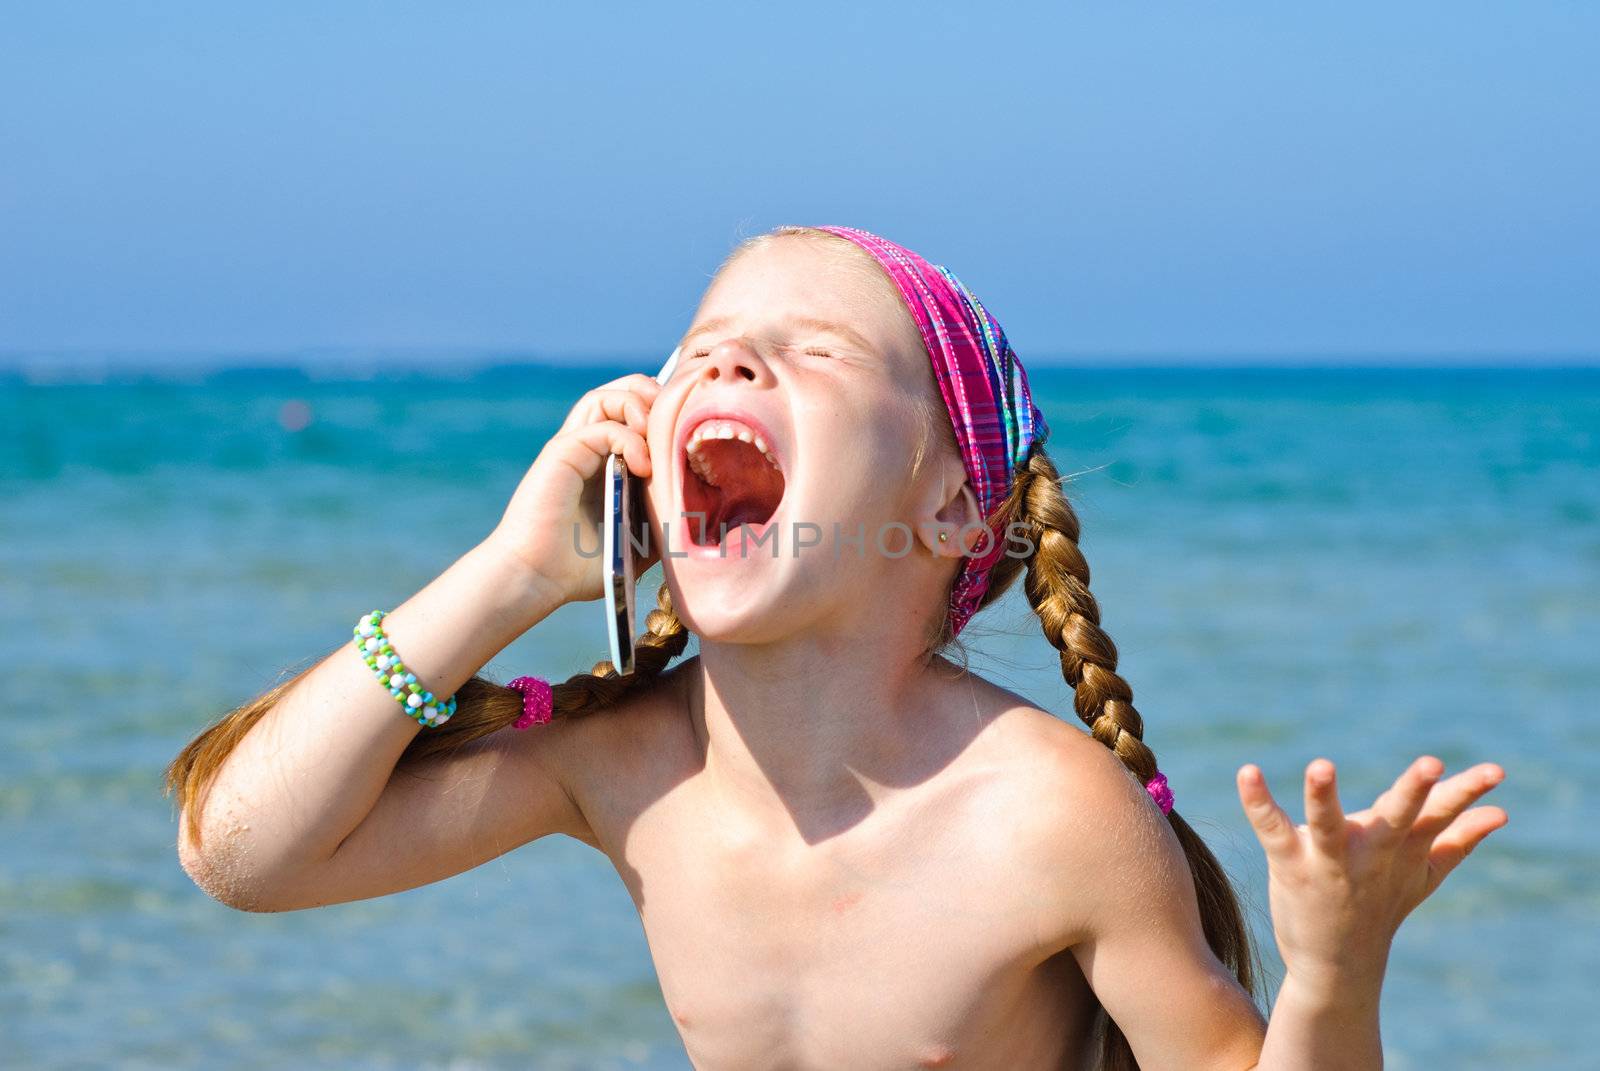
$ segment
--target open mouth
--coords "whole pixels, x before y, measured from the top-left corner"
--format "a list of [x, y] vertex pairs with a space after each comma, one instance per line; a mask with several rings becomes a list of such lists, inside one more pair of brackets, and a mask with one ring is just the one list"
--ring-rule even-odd
[[776, 512], [785, 491], [785, 477], [769, 445], [757, 430], [735, 418], [713, 417], [699, 423], [691, 432], [685, 448], [683, 473], [684, 505], [690, 541], [697, 547], [718, 547], [725, 533], [747, 524], [753, 527], [766, 524]]

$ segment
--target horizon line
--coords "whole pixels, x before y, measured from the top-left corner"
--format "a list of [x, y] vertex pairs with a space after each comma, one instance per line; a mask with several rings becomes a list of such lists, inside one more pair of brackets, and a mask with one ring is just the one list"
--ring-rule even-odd
[[[536, 366], [560, 369], [645, 366], [658, 356], [650, 349], [551, 351], [517, 347], [373, 346], [306, 346], [300, 347], [217, 349], [204, 348], [32, 347], [0, 348], [0, 370], [41, 370], [74, 366], [127, 371], [160, 371], [179, 364], [192, 372], [199, 364], [222, 370], [256, 367], [304, 367], [339, 363], [400, 362], [411, 368], [441, 366], [460, 371], [463, 366]], [[1281, 367], [1337, 365], [1359, 367], [1600, 367], [1600, 350], [1404, 349], [1194, 349], [1107, 350], [1075, 348], [1034, 351], [1022, 359], [1025, 367]]]

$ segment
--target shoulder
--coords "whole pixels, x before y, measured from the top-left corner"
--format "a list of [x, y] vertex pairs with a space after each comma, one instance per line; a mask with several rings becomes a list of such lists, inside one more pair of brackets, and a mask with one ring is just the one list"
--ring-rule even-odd
[[1157, 913], [1184, 915], [1194, 901], [1192, 880], [1183, 849], [1167, 818], [1115, 753], [1082, 729], [1020, 697], [996, 688], [1011, 704], [990, 726], [997, 732], [994, 747], [1002, 756], [1007, 793], [1015, 802], [1013, 831], [1019, 879], [1029, 888], [1038, 915], [1039, 941], [1048, 954], [1103, 934], [1116, 926]]
[[986, 732], [991, 753], [1002, 757], [1009, 776], [1030, 789], [1038, 805], [1030, 810], [1058, 833], [1084, 825], [1103, 827], [1107, 818], [1120, 817], [1129, 828], [1165, 826], [1166, 821], [1148, 794], [1114, 752], [1095, 739], [1081, 724], [1046, 710], [1020, 695], [974, 675], [973, 680], [982, 705], [991, 709]]
[[556, 776], [585, 820], [585, 835], [578, 838], [603, 851], [606, 833], [631, 806], [630, 794], [648, 792], [665, 778], [681, 776], [680, 756], [688, 762], [690, 736], [685, 715], [684, 672], [687, 663], [680, 663], [609, 706], [556, 719], [531, 732], [510, 734], [527, 740], [523, 745], [530, 756]]
[[1189, 863], [1171, 822], [1112, 751], [1081, 729], [1024, 702], [1006, 713], [1012, 744], [1032, 759], [1017, 762], [1016, 783], [1026, 786], [1034, 802], [1019, 818], [1017, 881], [1033, 930], [1031, 956], [1038, 962], [1069, 954], [1097, 1000], [1130, 1041], [1141, 1064], [1180, 1067], [1250, 1066], [1259, 1058], [1266, 1025], [1252, 999], [1208, 944]]

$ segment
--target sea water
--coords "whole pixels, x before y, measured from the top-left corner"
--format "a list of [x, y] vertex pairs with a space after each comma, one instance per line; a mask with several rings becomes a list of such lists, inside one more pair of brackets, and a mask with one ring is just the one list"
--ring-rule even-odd
[[[223, 369], [58, 376], [44, 363], [0, 374], [0, 673], [5, 677], [0, 779], [0, 1066], [34, 1068], [687, 1068], [626, 889], [600, 854], [567, 838], [547, 837], [455, 878], [381, 899], [284, 914], [239, 913], [207, 898], [177, 864], [175, 806], [159, 789], [164, 764], [214, 718], [340, 644], [358, 613], [399, 604], [490, 531], [521, 476], [581, 392], [628, 370], [496, 363], [440, 368], [277, 364]], [[1346, 807], [1366, 805], [1416, 754], [1435, 753], [1454, 771], [1487, 759], [1504, 765], [1508, 780], [1490, 796], [1512, 816], [1403, 926], [1390, 960], [1382, 1012], [1390, 1068], [1589, 1068], [1599, 1045], [1591, 989], [1600, 946], [1600, 369], [1033, 368], [1106, 628], [1179, 805], [1235, 875], [1274, 973], [1263, 860], [1236, 802], [1233, 771], [1255, 761], [1295, 815], [1304, 763], [1321, 754], [1338, 762]], [[973, 668], [1077, 724], [1055, 654], [1015, 594], [968, 628]], [[605, 656], [599, 603], [566, 607], [493, 660], [489, 674], [567, 676]]]

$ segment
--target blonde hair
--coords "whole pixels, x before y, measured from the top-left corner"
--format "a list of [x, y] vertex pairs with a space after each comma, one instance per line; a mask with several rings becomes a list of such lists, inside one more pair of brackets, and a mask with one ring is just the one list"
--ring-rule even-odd
[[[1101, 627], [1098, 603], [1089, 590], [1089, 568], [1078, 545], [1079, 522], [1061, 486], [1062, 479], [1041, 444], [1037, 442], [991, 521], [1001, 531], [1014, 520], [1025, 524], [1035, 550], [1029, 557], [1002, 556], [994, 567], [979, 610], [995, 602], [1023, 575], [1024, 590], [1048, 641], [1058, 649], [1063, 677], [1074, 688], [1074, 709], [1093, 737], [1111, 750], [1142, 785], [1156, 774], [1156, 758], [1143, 739], [1144, 726], [1127, 682], [1117, 673], [1118, 649]], [[638, 642], [634, 673], [621, 677], [608, 659], [553, 685], [553, 718], [594, 715], [647, 688], [685, 648], [690, 632], [675, 612], [667, 584], [662, 584]], [[1225, 871], [1195, 831], [1174, 810], [1167, 816], [1188, 860], [1207, 942], [1248, 992], [1253, 992], [1254, 954], [1238, 902]], [[313, 667], [308, 668], [228, 713], [193, 739], [174, 759], [165, 772], [165, 795], [176, 794], [188, 816], [189, 835], [199, 844], [200, 804], [205, 788], [249, 729]], [[445, 724], [418, 734], [399, 757], [398, 767], [446, 752], [509, 727], [522, 712], [522, 695], [478, 674], [457, 689], [458, 710]], [[743, 256], [782, 238], [827, 242], [859, 258], [867, 285], [881, 285], [917, 329], [892, 282], [867, 253], [845, 238], [815, 228], [786, 226], [743, 240], [722, 263], [712, 281]], [[912, 479], [935, 450], [956, 451], [953, 429], [935, 388], [918, 396], [928, 415], [912, 468]], [[1136, 1069], [1129, 1043], [1102, 1009], [1098, 1019], [1104, 1070]], [[934, 654], [958, 642], [951, 631], [946, 591], [943, 613], [928, 641]]]

